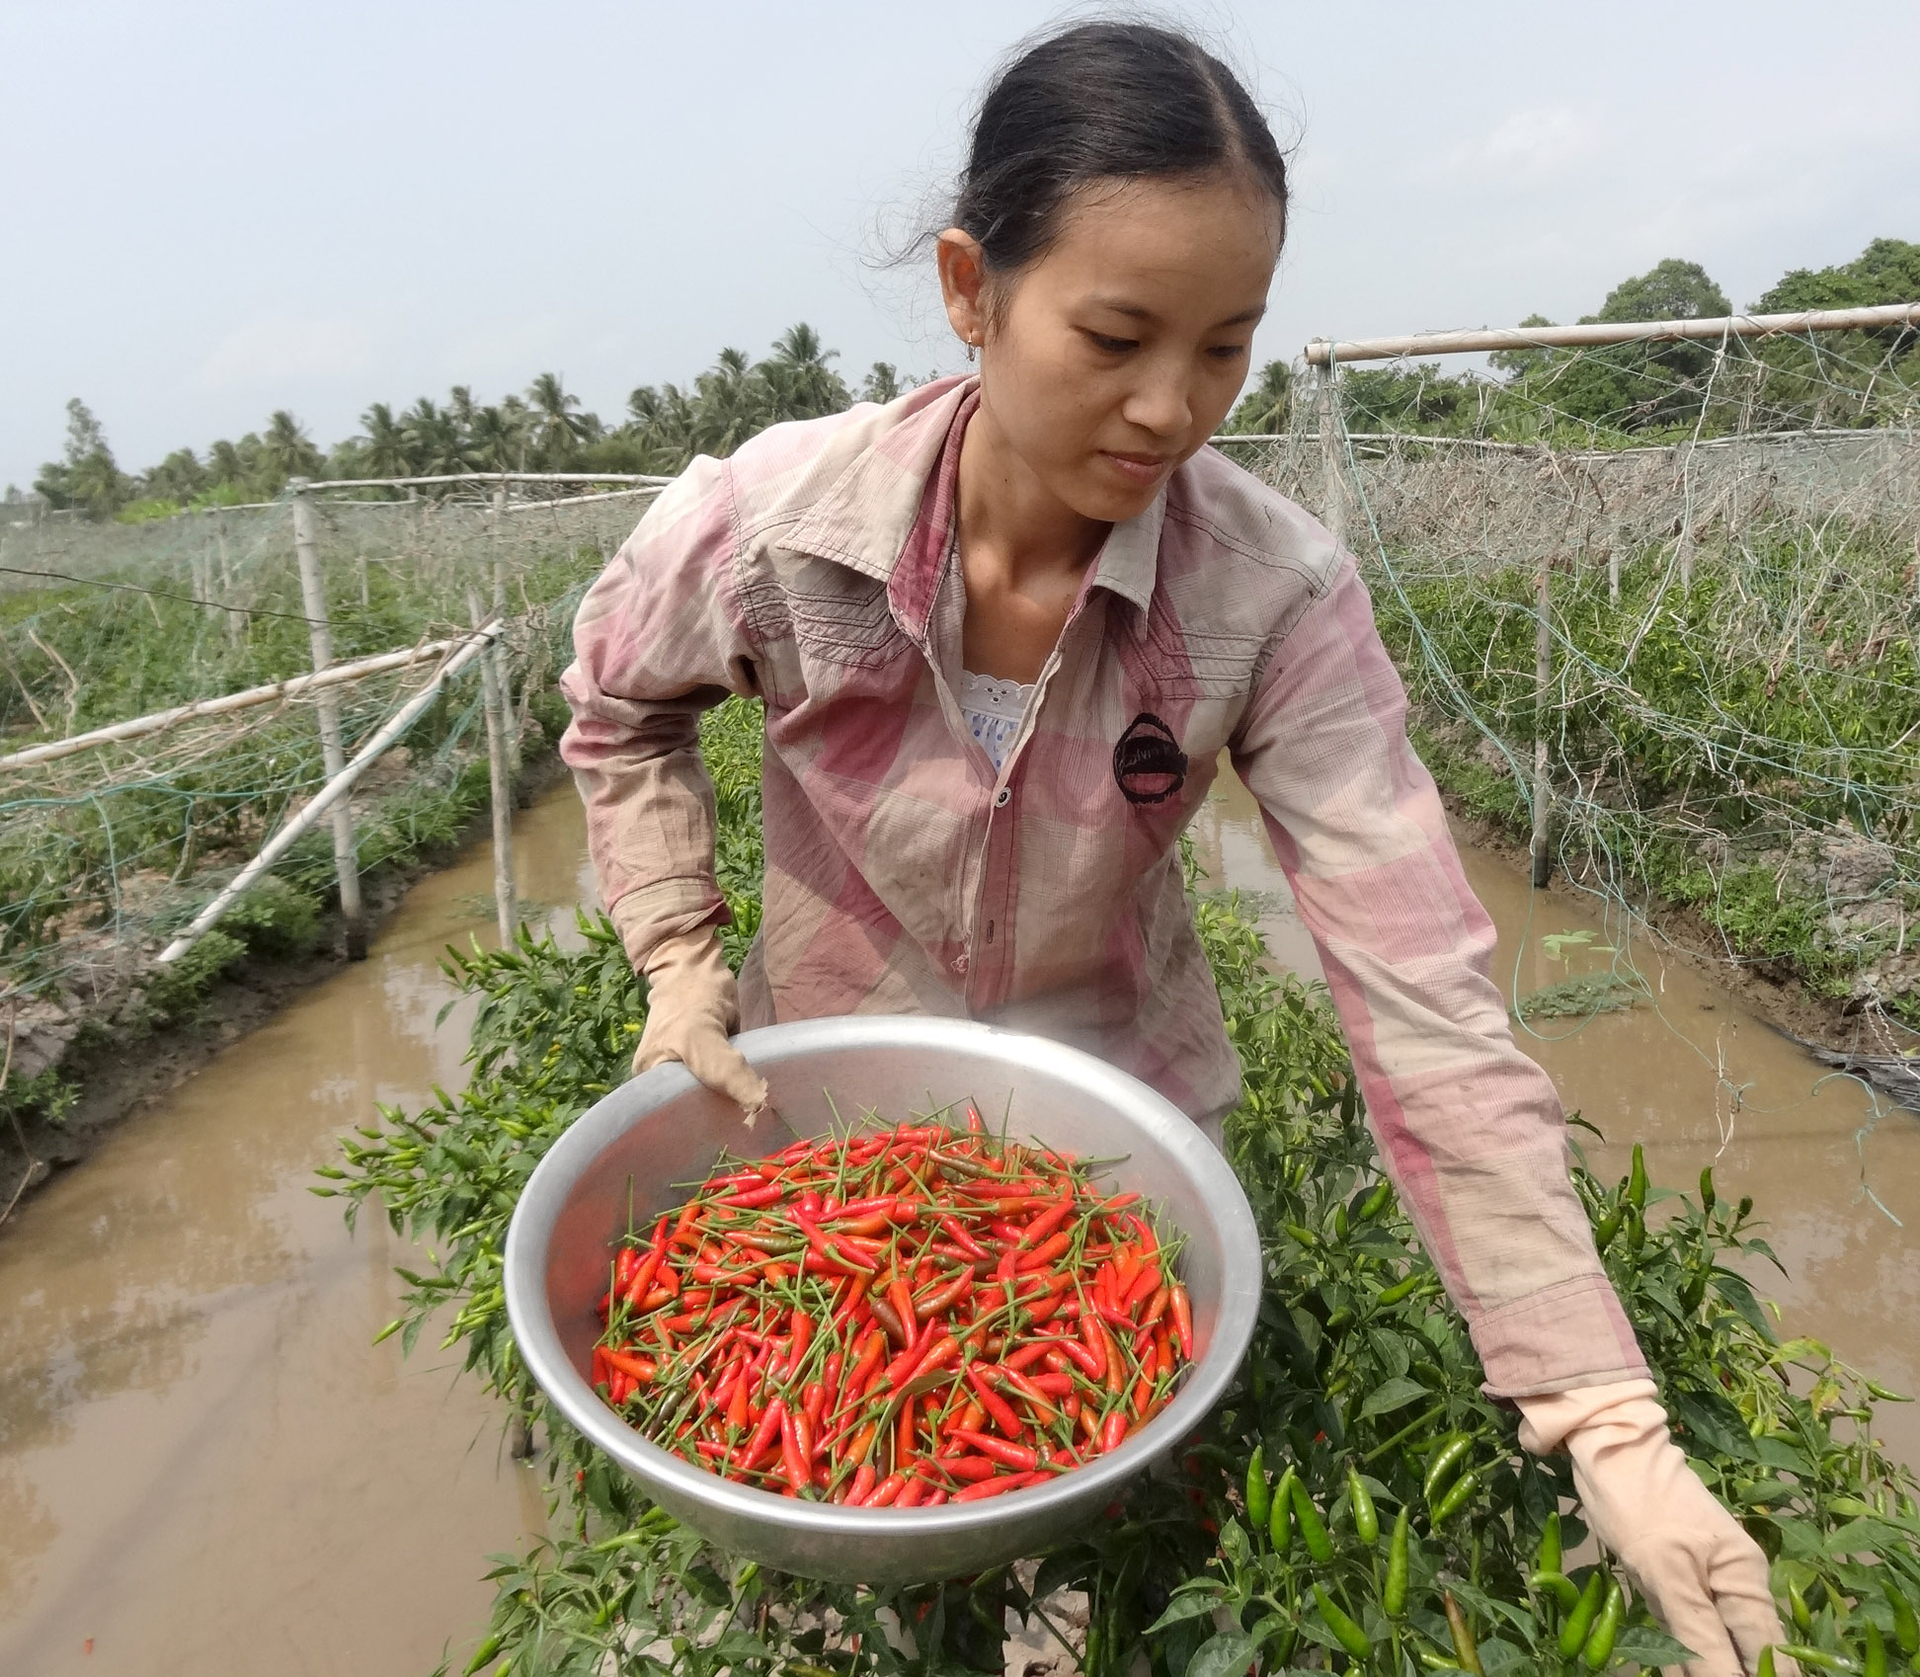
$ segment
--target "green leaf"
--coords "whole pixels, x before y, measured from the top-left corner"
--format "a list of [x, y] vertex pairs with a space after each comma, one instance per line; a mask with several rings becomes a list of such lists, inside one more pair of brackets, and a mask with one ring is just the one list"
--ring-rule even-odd
[[1409, 1403], [1429, 1396], [1428, 1387], [1404, 1375], [1386, 1381], [1369, 1393], [1361, 1407], [1359, 1418], [1364, 1420], [1399, 1409]]
[[1713, 1452], [1745, 1461], [1757, 1460], [1755, 1443], [1738, 1409], [1726, 1397], [1710, 1392], [1675, 1392], [1670, 1395], [1670, 1408], [1689, 1435], [1689, 1454]]
[[1201, 1645], [1188, 1663], [1185, 1677], [1242, 1677], [1256, 1650], [1255, 1638], [1243, 1631], [1235, 1630], [1217, 1635]]
[[1675, 1666], [1696, 1658], [1695, 1652], [1659, 1629], [1649, 1626], [1627, 1626], [1620, 1631], [1615, 1641], [1614, 1656], [1615, 1662], [1630, 1661], [1649, 1668]]
[[1193, 1584], [1185, 1585], [1174, 1595], [1167, 1608], [1154, 1623], [1146, 1628], [1145, 1635], [1155, 1634], [1175, 1624], [1212, 1613], [1224, 1592], [1224, 1587], [1212, 1579], [1194, 1581], [1202, 1587], [1196, 1588]]

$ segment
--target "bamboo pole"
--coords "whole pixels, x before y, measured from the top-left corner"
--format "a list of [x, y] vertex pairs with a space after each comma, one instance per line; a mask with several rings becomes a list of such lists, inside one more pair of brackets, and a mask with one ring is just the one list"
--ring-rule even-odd
[[148, 736], [192, 719], [221, 715], [292, 699], [314, 690], [347, 684], [434, 658], [465, 642], [465, 637], [427, 642], [419, 646], [337, 665], [322, 671], [171, 708], [0, 756], [0, 770], [20, 769], [63, 758], [94, 747]]
[[501, 627], [494, 621], [470, 638], [435, 674], [432, 679], [381, 727], [342, 770], [330, 779], [300, 813], [287, 823], [163, 950], [157, 960], [166, 965], [179, 957], [215, 924], [233, 902], [273, 866], [319, 819], [344, 802], [363, 773], [403, 734], [435, 698], [442, 687], [485, 649]]
[[[314, 529], [312, 505], [304, 478], [291, 480], [295, 548], [314, 669], [318, 673], [333, 662], [331, 630]], [[365, 959], [367, 944], [357, 866], [357, 856], [350, 803], [342, 799], [331, 806], [335, 863], [348, 960]], [[325, 772], [331, 782], [343, 773], [345, 761], [337, 696], [330, 689], [323, 691], [316, 705]]]
[[1345, 497], [1342, 470], [1342, 434], [1339, 419], [1334, 364], [1324, 359], [1316, 365], [1316, 408], [1322, 459], [1322, 517], [1337, 546], [1345, 546]]
[[1542, 559], [1536, 578], [1535, 701], [1531, 850], [1532, 884], [1536, 889], [1547, 885], [1551, 870], [1548, 823], [1550, 801], [1548, 728], [1547, 715], [1551, 679], [1550, 592], [1551, 556]]
[[[488, 742], [491, 817], [496, 917], [502, 948], [510, 945], [516, 924], [515, 885], [512, 857], [512, 771], [507, 749], [505, 703], [500, 687], [497, 657], [499, 643], [496, 638], [482, 661], [483, 711]], [[470, 614], [476, 629], [486, 620], [478, 587], [469, 581], [466, 590]]]
[[1920, 301], [1863, 308], [1644, 322], [1597, 322], [1572, 325], [1423, 333], [1384, 338], [1333, 342], [1318, 338], [1306, 345], [1305, 356], [1310, 365], [1512, 349], [1590, 347], [1636, 342], [1726, 339], [1920, 324]]
[[310, 486], [328, 490], [352, 488], [405, 487], [454, 483], [512, 483], [516, 482], [591, 483], [619, 483], [654, 486], [663, 486], [674, 481], [671, 477], [648, 474], [585, 471], [581, 472], [475, 472], [383, 478], [323, 480]]

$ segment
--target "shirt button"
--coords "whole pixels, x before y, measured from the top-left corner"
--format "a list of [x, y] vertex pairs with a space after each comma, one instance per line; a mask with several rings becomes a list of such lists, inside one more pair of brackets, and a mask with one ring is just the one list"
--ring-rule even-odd
[[995, 808], [1004, 808], [1011, 800], [1011, 790], [1007, 787], [1001, 787], [995, 795], [993, 802]]

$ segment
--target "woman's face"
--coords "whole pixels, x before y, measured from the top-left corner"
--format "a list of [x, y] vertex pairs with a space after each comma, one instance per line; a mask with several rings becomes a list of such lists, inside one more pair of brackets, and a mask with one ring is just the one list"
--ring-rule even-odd
[[1252, 333], [1265, 308], [1281, 240], [1281, 216], [1269, 197], [1230, 172], [1185, 180], [1126, 181], [1083, 190], [1067, 210], [1058, 237], [1044, 255], [999, 283], [981, 276], [977, 243], [957, 229], [941, 236], [940, 267], [950, 317], [963, 338], [981, 343], [982, 414], [1033, 478], [1074, 512], [1093, 521], [1119, 522], [1146, 510], [1175, 467], [1202, 447], [1228, 412], [1248, 372]]

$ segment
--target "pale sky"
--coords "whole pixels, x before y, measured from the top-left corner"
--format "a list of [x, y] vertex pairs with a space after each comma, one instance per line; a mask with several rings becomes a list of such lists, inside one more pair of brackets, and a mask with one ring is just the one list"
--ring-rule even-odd
[[[813, 323], [854, 382], [876, 358], [922, 373], [960, 365], [924, 266], [876, 272], [876, 222], [899, 223], [952, 175], [976, 90], [1001, 52], [1063, 9], [1008, 0], [673, 5], [334, 0], [329, 4], [0, 0], [0, 225], [0, 481], [25, 485], [62, 446], [66, 398], [91, 404], [125, 470], [256, 427], [287, 405], [325, 446], [352, 432], [369, 401], [404, 404], [462, 381], [490, 401], [550, 368], [610, 421], [635, 384], [688, 380], [729, 343], [758, 355], [793, 320]], [[1255, 361], [1294, 355], [1306, 340], [1591, 313], [1615, 282], [1672, 255], [1700, 261], [1742, 307], [1787, 269], [1849, 260], [1875, 235], [1920, 239], [1920, 8], [1909, 0], [1571, 5], [1206, 1], [1161, 10], [1196, 25], [1249, 75], [1294, 152], [1298, 193], [1288, 248]]]

